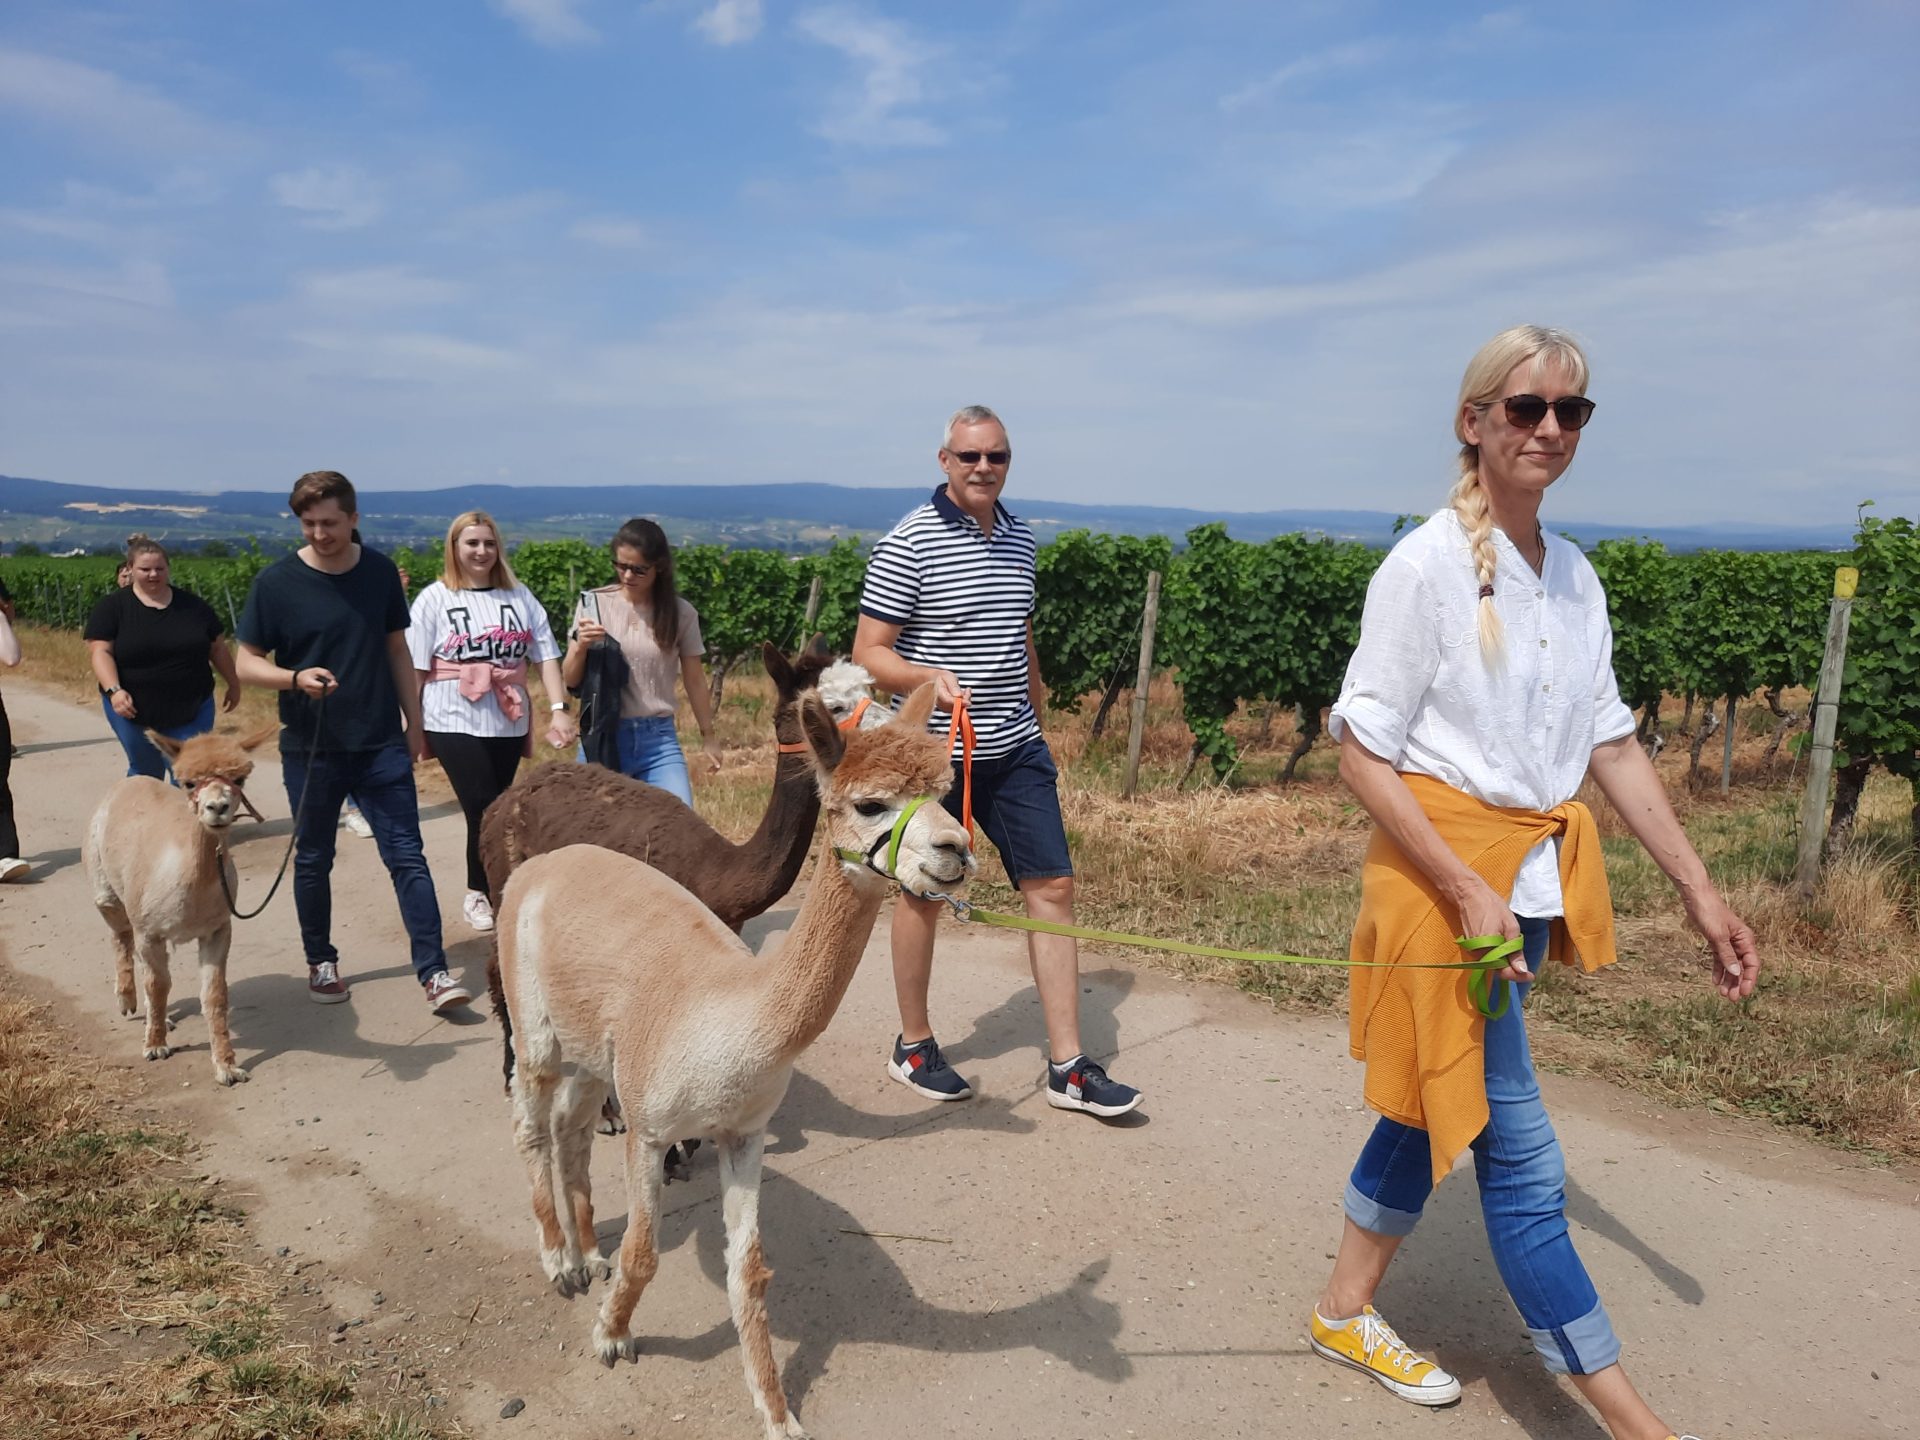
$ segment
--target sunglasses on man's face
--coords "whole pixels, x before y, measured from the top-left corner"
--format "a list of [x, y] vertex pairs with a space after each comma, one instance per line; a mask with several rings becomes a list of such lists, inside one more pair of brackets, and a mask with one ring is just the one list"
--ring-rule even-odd
[[1563, 430], [1576, 431], [1584, 427], [1595, 409], [1595, 402], [1580, 396], [1569, 396], [1550, 402], [1539, 396], [1531, 394], [1519, 394], [1507, 397], [1501, 402], [1508, 421], [1515, 427], [1532, 430], [1542, 423], [1549, 409], [1553, 411], [1559, 426]]
[[954, 459], [967, 466], [977, 465], [984, 456], [989, 465], [997, 467], [1010, 463], [1011, 450], [1001, 449], [988, 451], [972, 450], [961, 450], [948, 452]]

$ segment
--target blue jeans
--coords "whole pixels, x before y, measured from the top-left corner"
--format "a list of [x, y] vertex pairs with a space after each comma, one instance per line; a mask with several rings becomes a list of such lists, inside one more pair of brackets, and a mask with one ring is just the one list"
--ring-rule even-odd
[[138, 719], [126, 720], [113, 710], [110, 697], [102, 695], [101, 702], [108, 721], [127, 756], [127, 776], [141, 775], [174, 782], [170, 763], [146, 736], [145, 730], [149, 728], [170, 739], [182, 741], [211, 730], [214, 722], [214, 699], [210, 693], [192, 721], [180, 726], [168, 728], [144, 726]]
[[[677, 737], [673, 716], [622, 718], [617, 731], [621, 773], [666, 790], [692, 809], [693, 803], [688, 767]], [[578, 759], [585, 759], [583, 750], [577, 752]]]
[[378, 852], [389, 873], [410, 944], [413, 969], [422, 983], [446, 966], [438, 902], [422, 847], [417, 794], [409, 753], [405, 744], [397, 741], [378, 750], [322, 752], [309, 759], [303, 752], [282, 753], [282, 766], [290, 807], [300, 818], [295, 838], [293, 893], [304, 950], [309, 966], [340, 960], [331, 940], [331, 871], [335, 855], [337, 827], [343, 802], [351, 793], [371, 827]]
[[[1516, 985], [1506, 1014], [1485, 1026], [1485, 1070], [1490, 1119], [1472, 1146], [1484, 1220], [1496, 1264], [1544, 1363], [1554, 1373], [1592, 1374], [1618, 1361], [1621, 1347], [1604, 1308], [1570, 1238], [1565, 1213], [1565, 1167], [1562, 1152], [1543, 1105], [1523, 1021], [1523, 1004], [1530, 985]], [[1376, 1234], [1405, 1236], [1413, 1231], [1433, 1185], [1428, 1133], [1381, 1117], [1351, 1174], [1343, 1208], [1352, 1223]], [[1535, 974], [1546, 957], [1549, 921], [1520, 917], [1526, 960]]]

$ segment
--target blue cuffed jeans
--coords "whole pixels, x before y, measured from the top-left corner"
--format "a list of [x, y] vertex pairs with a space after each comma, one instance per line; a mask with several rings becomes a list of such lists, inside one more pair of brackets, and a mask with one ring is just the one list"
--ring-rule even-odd
[[410, 944], [412, 966], [422, 984], [435, 972], [447, 969], [437, 898], [422, 846], [417, 795], [410, 755], [403, 741], [376, 750], [321, 752], [310, 758], [303, 753], [283, 752], [282, 767], [291, 812], [299, 816], [293, 866], [293, 892], [304, 951], [309, 966], [340, 960], [331, 938], [331, 871], [335, 857], [338, 821], [344, 801], [351, 794], [371, 827], [378, 852], [389, 873]]
[[[1565, 1215], [1565, 1161], [1541, 1098], [1523, 1022], [1523, 1004], [1530, 985], [1517, 985], [1505, 1015], [1485, 1025], [1485, 1076], [1490, 1118], [1472, 1146], [1484, 1221], [1497, 1267], [1547, 1369], [1555, 1373], [1592, 1374], [1618, 1361], [1621, 1348], [1602, 1303], [1572, 1243]], [[1415, 1228], [1433, 1184], [1428, 1133], [1382, 1117], [1365, 1145], [1347, 1186], [1344, 1209], [1352, 1223], [1376, 1234], [1405, 1236]], [[1549, 921], [1520, 916], [1527, 963], [1536, 974], [1547, 954]]]
[[182, 741], [210, 731], [214, 723], [214, 699], [210, 693], [192, 721], [176, 727], [147, 727], [138, 720], [125, 720], [112, 707], [111, 698], [102, 694], [101, 701], [106, 717], [128, 760], [127, 776], [141, 775], [173, 782], [170, 763], [144, 732], [149, 728], [169, 739]]
[[[669, 791], [692, 809], [693, 803], [688, 767], [680, 745], [672, 716], [622, 718], [617, 731], [621, 773]], [[577, 758], [585, 759], [582, 749]]]

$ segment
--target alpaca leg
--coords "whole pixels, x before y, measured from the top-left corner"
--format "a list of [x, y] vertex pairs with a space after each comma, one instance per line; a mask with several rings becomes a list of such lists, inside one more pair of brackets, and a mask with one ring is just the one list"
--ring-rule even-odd
[[596, 1274], [603, 1279], [611, 1270], [600, 1250], [594, 1227], [590, 1177], [590, 1163], [595, 1124], [606, 1092], [604, 1085], [587, 1077], [575, 1076], [562, 1083], [557, 1103], [555, 1127], [555, 1150], [562, 1229], [566, 1237], [570, 1278], [576, 1290], [585, 1291]]
[[511, 1089], [514, 1120], [514, 1141], [527, 1169], [543, 1271], [556, 1286], [562, 1285], [565, 1272], [564, 1237], [558, 1220], [553, 1184], [554, 1149], [551, 1117], [558, 1080], [550, 1075], [534, 1075], [522, 1064], [517, 1070]]
[[135, 980], [135, 955], [133, 930], [124, 909], [116, 905], [111, 907], [101, 905], [101, 913], [112, 930], [115, 971], [114, 987], [121, 1015], [130, 1019], [139, 1014]]
[[137, 940], [146, 1007], [145, 1058], [151, 1060], [167, 1058], [172, 1051], [166, 1042], [168, 1029], [167, 1010], [170, 983], [168, 941], [140, 935]]
[[758, 1205], [764, 1134], [717, 1139], [727, 1242], [728, 1296], [743, 1354], [748, 1386], [769, 1440], [804, 1440], [805, 1432], [789, 1409], [772, 1352], [765, 1296], [772, 1274], [764, 1262], [758, 1224]]
[[229, 1026], [228, 990], [226, 969], [232, 929], [229, 925], [202, 939], [199, 945], [199, 956], [202, 1012], [208, 1026], [214, 1075], [219, 1084], [228, 1086], [247, 1082], [251, 1077], [236, 1062]]
[[636, 1358], [639, 1344], [630, 1334], [632, 1314], [642, 1293], [658, 1269], [656, 1226], [661, 1187], [664, 1146], [647, 1142], [630, 1128], [625, 1140], [626, 1184], [629, 1207], [628, 1223], [614, 1276], [593, 1331], [593, 1340], [602, 1362], [610, 1366], [621, 1358]]

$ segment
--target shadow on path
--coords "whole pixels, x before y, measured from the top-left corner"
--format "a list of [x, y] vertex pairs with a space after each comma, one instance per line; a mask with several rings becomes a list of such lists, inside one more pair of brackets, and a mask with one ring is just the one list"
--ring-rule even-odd
[[428, 1010], [422, 1000], [409, 993], [401, 1003], [418, 1007], [418, 1034], [401, 1044], [375, 1040], [359, 1033], [356, 1006], [392, 1004], [392, 996], [384, 990], [376, 994], [371, 982], [404, 977], [410, 990], [417, 992], [410, 964], [379, 970], [345, 974], [355, 993], [347, 1003], [321, 1006], [308, 999], [305, 973], [256, 975], [234, 982], [230, 991], [230, 1013], [236, 1044], [242, 1048], [242, 1062], [251, 1074], [288, 1053], [310, 1052], [369, 1062], [360, 1079], [385, 1070], [403, 1084], [417, 1080], [465, 1046], [493, 1043], [493, 1037], [477, 1029], [485, 1023], [484, 1013], [473, 1008], [449, 1030], [449, 1022]]
[[[913, 1241], [885, 1241], [869, 1234], [856, 1216], [789, 1177], [767, 1171], [762, 1187], [761, 1218], [768, 1261], [779, 1274], [767, 1297], [773, 1333], [798, 1345], [782, 1371], [790, 1402], [799, 1408], [841, 1344], [886, 1346], [946, 1354], [993, 1353], [1035, 1350], [1115, 1385], [1132, 1375], [1132, 1361], [1116, 1346], [1123, 1330], [1120, 1308], [1095, 1293], [1111, 1266], [1105, 1257], [1086, 1265], [1065, 1285], [1006, 1306], [996, 1301], [976, 1308], [951, 1308], [921, 1300], [888, 1248]], [[661, 1216], [660, 1249], [664, 1253], [693, 1238], [702, 1270], [719, 1290], [725, 1288], [724, 1231], [717, 1182], [710, 1178], [698, 1200]], [[731, 1321], [721, 1321], [698, 1336], [669, 1338], [649, 1334], [644, 1295], [634, 1323], [645, 1353], [701, 1362], [723, 1354], [737, 1344]], [[604, 1249], [612, 1254], [625, 1230], [624, 1218], [596, 1226]]]

